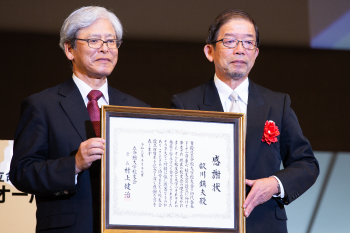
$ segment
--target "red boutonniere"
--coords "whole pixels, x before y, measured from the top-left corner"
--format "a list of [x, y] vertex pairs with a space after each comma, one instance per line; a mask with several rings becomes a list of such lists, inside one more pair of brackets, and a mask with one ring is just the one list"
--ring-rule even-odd
[[276, 127], [275, 122], [270, 120], [271, 121], [266, 121], [262, 138], [262, 142], [265, 142], [270, 145], [272, 143], [274, 143], [278, 141], [277, 138], [278, 135], [280, 135], [280, 133], [277, 126]]

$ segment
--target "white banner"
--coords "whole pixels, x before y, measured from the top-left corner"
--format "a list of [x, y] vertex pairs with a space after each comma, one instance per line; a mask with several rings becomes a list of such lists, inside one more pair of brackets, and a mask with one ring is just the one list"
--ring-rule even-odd
[[9, 174], [10, 165], [13, 153], [13, 140], [0, 140], [0, 231], [5, 233], [6, 232], [12, 232], [31, 233], [35, 232], [36, 219], [35, 216], [36, 208], [35, 199], [32, 195], [20, 192], [12, 185], [9, 179]]

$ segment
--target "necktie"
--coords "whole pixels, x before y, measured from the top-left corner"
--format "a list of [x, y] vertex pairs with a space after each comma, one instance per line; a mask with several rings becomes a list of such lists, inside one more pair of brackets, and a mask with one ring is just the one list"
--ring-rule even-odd
[[97, 102], [103, 95], [101, 91], [97, 90], [91, 90], [88, 95], [87, 98], [88, 96], [89, 101], [87, 105], [87, 109], [95, 132], [97, 137], [100, 137], [100, 110]]
[[231, 106], [229, 113], [230, 112], [240, 113], [242, 112], [239, 106], [239, 99], [238, 95], [236, 91], [234, 91], [230, 94]]

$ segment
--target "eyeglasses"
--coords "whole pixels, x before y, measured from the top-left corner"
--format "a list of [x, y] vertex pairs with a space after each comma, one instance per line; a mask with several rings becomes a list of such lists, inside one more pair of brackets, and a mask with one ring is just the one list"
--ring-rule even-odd
[[106, 43], [108, 48], [112, 49], [116, 49], [119, 48], [122, 42], [122, 40], [113, 39], [109, 39], [106, 41], [104, 41], [100, 39], [84, 39], [74, 38], [77, 40], [87, 41], [89, 47], [91, 48], [98, 49], [102, 47], [104, 43]]
[[240, 41], [236, 39], [232, 38], [223, 38], [223, 39], [215, 41], [213, 42], [216, 43], [222, 41], [223, 45], [228, 48], [233, 48], [237, 47], [239, 42], [241, 42], [243, 47], [246, 49], [251, 50], [256, 48], [256, 41], [250, 40], [244, 40]]

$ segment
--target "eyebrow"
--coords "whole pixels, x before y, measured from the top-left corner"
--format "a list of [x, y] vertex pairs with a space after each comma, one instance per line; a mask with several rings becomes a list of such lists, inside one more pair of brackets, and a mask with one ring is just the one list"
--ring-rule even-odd
[[[89, 34], [88, 37], [96, 37], [100, 38], [101, 36], [101, 34]], [[107, 34], [106, 37], [112, 37], [110, 36], [115, 37], [117, 36], [114, 34]]]
[[[232, 33], [227, 33], [223, 35], [225, 36], [223, 37], [232, 36], [230, 37], [234, 37], [237, 35]], [[252, 38], [256, 37], [252, 34], [243, 34], [244, 37], [254, 37]]]

